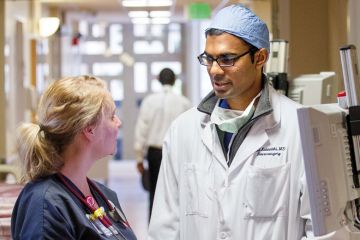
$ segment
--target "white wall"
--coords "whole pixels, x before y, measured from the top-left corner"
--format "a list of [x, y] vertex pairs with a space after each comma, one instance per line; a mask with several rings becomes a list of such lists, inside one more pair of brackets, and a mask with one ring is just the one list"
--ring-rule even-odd
[[359, 30], [360, 22], [360, 15], [359, 17], [360, 9], [360, 1], [358, 0], [348, 0], [348, 44], [354, 44], [357, 48], [357, 52], [358, 58], [359, 60], [360, 50], [360, 28]]
[[210, 20], [192, 20], [186, 24], [186, 48], [185, 52], [186, 76], [186, 80], [188, 84], [187, 92], [192, 103], [196, 106], [205, 95], [212, 90], [210, 80], [206, 70], [206, 67], [199, 64], [197, 57], [200, 54], [204, 52], [205, 46], [205, 30], [210, 23]]
[[6, 133], [7, 157], [13, 154], [15, 143], [15, 135], [16, 129], [20, 122], [25, 120], [26, 105], [25, 92], [24, 86], [29, 85], [30, 57], [29, 42], [31, 37], [29, 33], [31, 28], [30, 23], [30, 1], [5, 1], [5, 42], [7, 45], [7, 56], [5, 58], [8, 65], [8, 71], [5, 72], [6, 115]]

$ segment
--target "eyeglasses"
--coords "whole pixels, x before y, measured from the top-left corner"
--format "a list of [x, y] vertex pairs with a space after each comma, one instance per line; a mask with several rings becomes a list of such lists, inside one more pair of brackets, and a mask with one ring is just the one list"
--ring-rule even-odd
[[214, 58], [204, 53], [201, 54], [197, 57], [201, 65], [208, 66], [212, 66], [214, 60], [215, 61], [216, 61], [220, 67], [227, 67], [234, 66], [235, 62], [240, 58], [251, 52], [249, 49], [248, 51], [242, 54], [238, 55], [222, 55], [216, 58]]

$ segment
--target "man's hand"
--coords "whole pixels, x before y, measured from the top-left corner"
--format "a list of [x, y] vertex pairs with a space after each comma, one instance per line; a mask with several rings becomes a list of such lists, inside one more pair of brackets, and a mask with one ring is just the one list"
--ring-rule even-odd
[[137, 168], [138, 172], [142, 175], [144, 172], [144, 167], [143, 162], [138, 162], [137, 164]]

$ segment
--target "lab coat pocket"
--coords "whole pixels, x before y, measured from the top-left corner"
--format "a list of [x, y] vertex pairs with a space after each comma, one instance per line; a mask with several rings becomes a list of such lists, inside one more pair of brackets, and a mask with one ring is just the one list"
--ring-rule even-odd
[[290, 163], [285, 163], [285, 164], [277, 167], [269, 168], [261, 168], [254, 166], [250, 166], [247, 173], [245, 183], [245, 197], [243, 205], [245, 208], [245, 218], [272, 218], [283, 217], [288, 215], [289, 189], [289, 175]]
[[185, 183], [186, 203], [186, 215], [195, 215], [207, 218], [208, 214], [207, 208], [208, 208], [209, 197], [207, 194], [207, 177], [204, 171], [199, 169], [195, 164], [189, 163], [185, 165], [186, 179]]

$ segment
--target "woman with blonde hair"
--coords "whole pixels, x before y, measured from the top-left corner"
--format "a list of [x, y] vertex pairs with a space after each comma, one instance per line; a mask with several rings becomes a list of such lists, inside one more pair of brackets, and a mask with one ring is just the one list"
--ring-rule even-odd
[[70, 77], [55, 81], [47, 88], [40, 100], [38, 112], [38, 124], [24, 123], [19, 127], [18, 140], [18, 150], [23, 169], [22, 180], [26, 184], [19, 197], [13, 210], [11, 226], [12, 235], [13, 239], [123, 239], [132, 240], [136, 239], [122, 211], [115, 192], [101, 184], [87, 178], [87, 173], [95, 161], [104, 157], [115, 153], [117, 135], [121, 122], [115, 114], [115, 104], [103, 81], [95, 77], [89, 76], [80, 76], [78, 77]]

